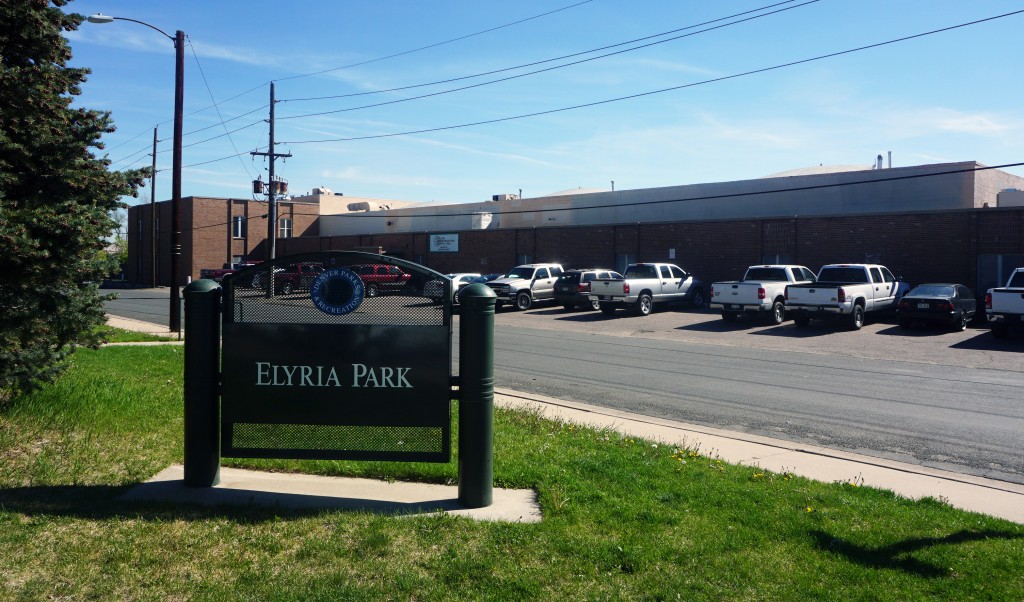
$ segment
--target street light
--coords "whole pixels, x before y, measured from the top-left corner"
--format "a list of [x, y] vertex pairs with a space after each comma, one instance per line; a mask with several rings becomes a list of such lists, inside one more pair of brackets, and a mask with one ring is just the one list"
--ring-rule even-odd
[[173, 137], [172, 185], [171, 264], [171, 279], [169, 321], [169, 329], [181, 334], [179, 283], [181, 244], [180, 219], [181, 191], [181, 177], [184, 67], [184, 32], [180, 30], [173, 36], [150, 24], [134, 19], [97, 14], [87, 17], [88, 22], [100, 24], [110, 23], [116, 20], [133, 22], [151, 28], [174, 42], [176, 52], [175, 75], [175, 99]]

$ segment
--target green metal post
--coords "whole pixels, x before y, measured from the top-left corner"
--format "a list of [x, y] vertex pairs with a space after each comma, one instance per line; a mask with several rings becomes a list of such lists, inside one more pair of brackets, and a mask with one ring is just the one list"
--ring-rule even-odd
[[479, 283], [466, 286], [459, 294], [461, 309], [459, 345], [459, 372], [460, 376], [459, 395], [458, 468], [459, 475], [458, 500], [461, 505], [470, 508], [486, 507], [492, 504], [493, 470], [493, 332], [496, 295], [489, 287]]
[[221, 286], [212, 280], [202, 279], [188, 284], [184, 290], [185, 317], [184, 378], [184, 485], [191, 487], [211, 487], [218, 484], [221, 452], [219, 397], [220, 315]]

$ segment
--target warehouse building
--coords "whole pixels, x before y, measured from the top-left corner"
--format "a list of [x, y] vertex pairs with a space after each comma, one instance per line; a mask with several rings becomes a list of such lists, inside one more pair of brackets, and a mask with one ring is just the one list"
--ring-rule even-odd
[[[429, 204], [340, 197], [294, 200], [287, 210], [308, 220], [292, 225], [291, 236], [277, 241], [277, 256], [323, 250], [377, 250], [443, 271], [502, 272], [515, 265], [535, 261], [557, 261], [568, 267], [622, 267], [634, 261], [671, 261], [708, 281], [738, 278], [747, 265], [771, 262], [796, 262], [816, 269], [827, 262], [884, 262], [910, 282], [954, 280], [982, 290], [998, 281], [1006, 271], [1024, 262], [1024, 178], [970, 161], [896, 168], [883, 168], [880, 162], [869, 166], [820, 166], [750, 180], [619, 191], [576, 190], [531, 199], [505, 193], [477, 203]], [[201, 267], [215, 267], [245, 253], [245, 259], [261, 259], [266, 239], [229, 240], [225, 208], [209, 227], [194, 221], [191, 227], [207, 229], [215, 234], [193, 237], [193, 244], [213, 245], [213, 252], [192, 248], [192, 261], [181, 272], [196, 278]], [[243, 211], [258, 215], [259, 210], [248, 205]]]

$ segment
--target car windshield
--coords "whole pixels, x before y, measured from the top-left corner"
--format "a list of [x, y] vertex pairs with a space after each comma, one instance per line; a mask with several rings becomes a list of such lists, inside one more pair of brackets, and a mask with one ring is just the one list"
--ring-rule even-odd
[[744, 280], [750, 281], [787, 282], [786, 272], [784, 268], [749, 268]]
[[952, 297], [954, 293], [952, 286], [926, 285], [922, 285], [915, 288], [908, 293], [908, 296], [919, 297]]
[[534, 272], [534, 268], [518, 267], [511, 270], [506, 274], [505, 274], [504, 278], [515, 279], [532, 279]]
[[628, 266], [625, 273], [626, 279], [633, 278], [639, 279], [644, 278], [657, 278], [658, 276], [655, 266], [651, 265], [638, 264], [636, 265]]
[[860, 267], [833, 267], [831, 268], [822, 268], [818, 278], [819, 283], [833, 282], [838, 283], [868, 283], [866, 270]]

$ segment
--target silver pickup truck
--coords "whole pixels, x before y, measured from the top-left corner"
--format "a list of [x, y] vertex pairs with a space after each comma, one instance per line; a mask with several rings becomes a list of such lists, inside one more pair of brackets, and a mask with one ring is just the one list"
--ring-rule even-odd
[[554, 299], [554, 286], [557, 278], [565, 271], [560, 264], [552, 263], [528, 264], [517, 266], [499, 278], [486, 283], [497, 295], [496, 309], [500, 309], [503, 304], [513, 304], [517, 310], [527, 310], [536, 302]]
[[712, 283], [710, 295], [710, 307], [714, 310], [721, 310], [724, 321], [733, 322], [739, 315], [764, 316], [772, 323], [780, 324], [785, 320], [784, 299], [785, 286], [789, 285], [815, 282], [815, 275], [809, 268], [797, 265], [758, 265], [749, 267], [741, 281], [726, 281]]
[[884, 266], [873, 264], [832, 264], [821, 267], [814, 283], [788, 285], [785, 290], [785, 305], [787, 313], [793, 315], [794, 323], [799, 327], [807, 326], [811, 319], [846, 319], [851, 330], [858, 330], [863, 326], [866, 313], [893, 308], [909, 289], [908, 285], [901, 282]]
[[632, 308], [638, 315], [645, 316], [651, 313], [655, 303], [678, 302], [687, 302], [696, 307], [704, 306], [705, 300], [704, 288], [702, 283], [677, 265], [662, 263], [638, 263], [627, 266], [623, 279], [596, 279], [591, 282], [590, 300], [598, 302], [601, 311], [608, 315], [613, 314], [617, 308]]

